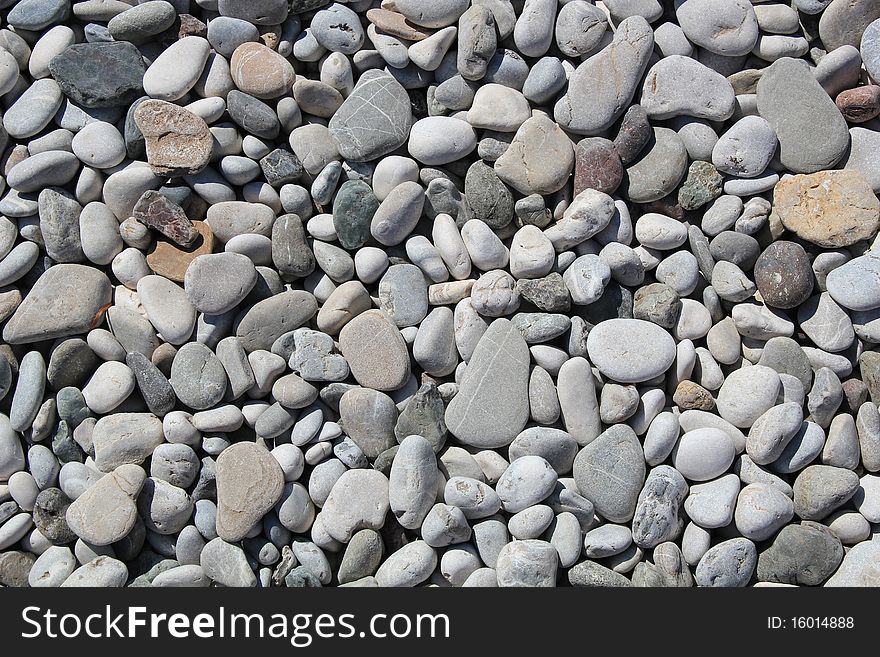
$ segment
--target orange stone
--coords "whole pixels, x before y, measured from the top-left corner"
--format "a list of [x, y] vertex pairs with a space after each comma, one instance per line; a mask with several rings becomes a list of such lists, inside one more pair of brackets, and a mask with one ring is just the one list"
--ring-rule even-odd
[[210, 228], [206, 223], [194, 220], [193, 224], [200, 234], [191, 247], [183, 247], [165, 237], [160, 237], [153, 246], [147, 256], [147, 264], [153, 272], [175, 282], [182, 283], [189, 264], [198, 256], [213, 253], [214, 237]]

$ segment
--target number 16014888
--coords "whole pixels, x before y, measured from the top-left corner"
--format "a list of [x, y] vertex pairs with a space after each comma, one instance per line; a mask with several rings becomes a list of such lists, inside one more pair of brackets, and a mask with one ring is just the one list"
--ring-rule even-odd
[[768, 629], [786, 630], [804, 630], [817, 629], [822, 630], [853, 629], [855, 625], [853, 617], [843, 616], [839, 617], [809, 616], [796, 616], [784, 618], [782, 617], [772, 616], [767, 618], [767, 625]]

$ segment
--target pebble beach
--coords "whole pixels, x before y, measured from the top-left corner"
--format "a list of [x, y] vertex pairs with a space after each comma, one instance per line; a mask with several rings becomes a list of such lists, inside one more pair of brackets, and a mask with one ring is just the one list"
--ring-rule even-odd
[[72, 0], [0, 0], [0, 585], [11, 587], [860, 587], [880, 585], [880, 5], [876, 0]]

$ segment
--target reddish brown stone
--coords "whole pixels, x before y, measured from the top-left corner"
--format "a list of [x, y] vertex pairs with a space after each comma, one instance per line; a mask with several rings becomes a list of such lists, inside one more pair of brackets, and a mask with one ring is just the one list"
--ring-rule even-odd
[[207, 38], [207, 27], [205, 23], [190, 14], [179, 14], [179, 21], [178, 38], [182, 39], [188, 36], [198, 36], [203, 38]]
[[199, 234], [181, 207], [172, 202], [162, 194], [153, 190], [148, 190], [140, 197], [133, 210], [134, 218], [145, 225], [161, 233], [178, 244], [187, 247], [193, 245]]
[[677, 193], [673, 193], [655, 201], [638, 205], [644, 213], [657, 213], [666, 215], [680, 221], [684, 221], [686, 214], [679, 202]]
[[836, 97], [836, 104], [846, 120], [852, 123], [862, 123], [870, 120], [880, 115], [880, 85], [867, 85], [843, 91]]
[[183, 283], [186, 270], [193, 259], [199, 256], [212, 253], [214, 245], [214, 237], [207, 223], [196, 221], [192, 223], [200, 235], [190, 247], [183, 247], [167, 239], [158, 239], [148, 254], [146, 259], [149, 267], [155, 273], [178, 283]]
[[842, 386], [846, 402], [850, 410], [855, 413], [866, 400], [867, 402], [868, 392], [867, 387], [864, 382], [856, 378], [852, 378], [843, 382]]
[[624, 170], [619, 156], [612, 142], [600, 137], [589, 137], [580, 141], [575, 148], [574, 196], [587, 189], [595, 189], [610, 195], [616, 191], [622, 180]]
[[367, 11], [367, 19], [378, 29], [387, 34], [409, 41], [419, 41], [425, 39], [433, 33], [423, 29], [411, 23], [402, 15], [396, 12], [383, 9], [371, 9]]

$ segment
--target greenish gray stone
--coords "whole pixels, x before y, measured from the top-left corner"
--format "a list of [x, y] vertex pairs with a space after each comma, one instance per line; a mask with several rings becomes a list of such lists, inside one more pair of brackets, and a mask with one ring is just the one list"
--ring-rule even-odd
[[805, 520], [821, 520], [852, 498], [859, 487], [859, 479], [856, 473], [847, 469], [824, 465], [811, 465], [804, 469], [798, 476], [793, 484], [794, 498], [794, 508], [796, 515]]
[[398, 418], [394, 431], [396, 439], [400, 442], [409, 435], [420, 435], [430, 442], [436, 454], [441, 450], [446, 440], [447, 430], [444, 418], [445, 410], [443, 401], [434, 383], [426, 383], [420, 387], [416, 393], [408, 402], [405, 408]]
[[138, 352], [132, 352], [126, 355], [126, 364], [133, 371], [137, 385], [150, 411], [159, 417], [163, 416], [174, 409], [177, 399], [170, 383], [163, 373], [145, 356]]
[[481, 220], [494, 230], [506, 227], [514, 217], [514, 203], [513, 196], [510, 190], [495, 173], [494, 169], [484, 164], [480, 159], [469, 167], [465, 180], [465, 195], [470, 212], [470, 218]]
[[289, 572], [284, 579], [285, 585], [289, 588], [321, 588], [321, 582], [313, 573], [304, 566], [298, 566]]
[[76, 428], [83, 421], [88, 418], [93, 416], [91, 411], [87, 405], [81, 391], [75, 387], [69, 386], [58, 391], [56, 398], [57, 412], [60, 420], [67, 422], [71, 428]]
[[343, 248], [351, 250], [359, 248], [364, 245], [370, 236], [370, 226], [373, 216], [380, 205], [372, 189], [367, 183], [357, 180], [352, 180], [343, 184], [337, 193], [333, 207], [333, 222], [339, 243]]
[[684, 210], [695, 210], [718, 198], [721, 194], [723, 186], [723, 177], [712, 164], [704, 161], [695, 161], [690, 165], [687, 176], [678, 193], [679, 203]]
[[348, 583], [375, 574], [381, 562], [384, 552], [384, 544], [379, 533], [371, 529], [363, 529], [353, 535], [342, 556], [337, 577], [340, 584]]
[[553, 272], [545, 277], [536, 279], [519, 279], [515, 287], [524, 300], [532, 304], [542, 311], [551, 312], [564, 312], [569, 310], [571, 305], [571, 297], [563, 278], [558, 272]]
[[72, 462], [84, 462], [84, 457], [82, 451], [73, 438], [70, 426], [65, 421], [61, 421], [58, 425], [57, 429], [52, 439], [52, 451], [56, 456], [61, 464]]
[[664, 283], [654, 283], [638, 288], [633, 299], [633, 318], [652, 322], [669, 330], [674, 329], [678, 322], [682, 307], [682, 303], [679, 296], [674, 289]]
[[47, 369], [47, 379], [51, 388], [58, 390], [69, 386], [78, 387], [85, 383], [87, 379], [100, 363], [99, 359], [85, 341], [79, 338], [70, 338], [59, 343], [51, 352]]

